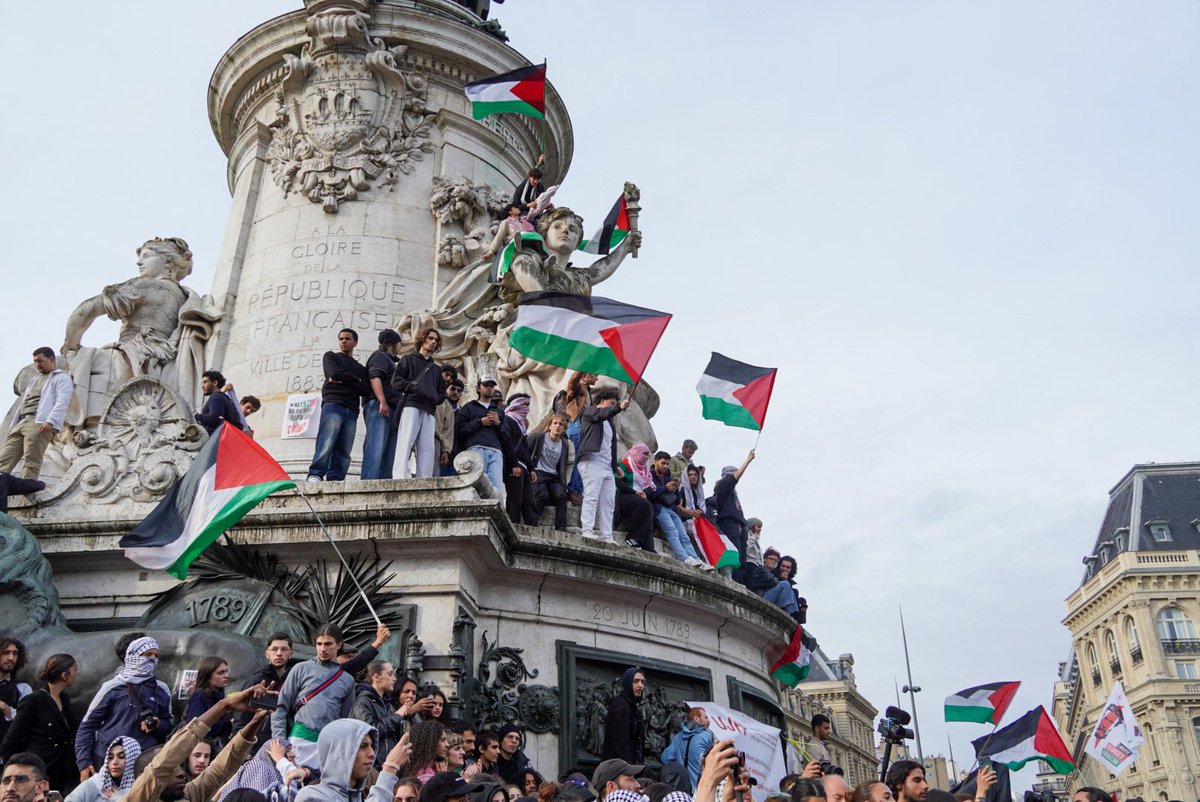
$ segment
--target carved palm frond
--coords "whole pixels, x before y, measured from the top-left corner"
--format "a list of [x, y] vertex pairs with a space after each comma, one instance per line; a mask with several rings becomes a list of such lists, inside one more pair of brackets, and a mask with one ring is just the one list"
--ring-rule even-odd
[[286, 566], [282, 566], [275, 555], [239, 544], [226, 533], [221, 540], [216, 541], [192, 564], [191, 571], [196, 578], [205, 579], [250, 578], [266, 582], [272, 582], [287, 572]]
[[395, 608], [402, 598], [399, 592], [388, 590], [384, 587], [396, 577], [390, 570], [392, 563], [353, 554], [347, 560], [349, 571], [339, 563], [336, 574], [331, 583], [328, 565], [323, 560], [304, 572], [304, 615], [319, 626], [325, 623], [333, 623], [342, 630], [347, 644], [361, 648], [373, 640], [376, 627], [375, 621], [350, 573], [355, 577], [385, 625], [398, 630], [403, 624], [403, 619]]

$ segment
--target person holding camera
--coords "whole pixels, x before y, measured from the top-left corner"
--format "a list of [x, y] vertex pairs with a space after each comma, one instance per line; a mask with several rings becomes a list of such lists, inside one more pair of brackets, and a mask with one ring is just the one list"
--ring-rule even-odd
[[[412, 475], [418, 478], [432, 478], [437, 457], [435, 450], [435, 434], [436, 430], [435, 409], [446, 398], [446, 385], [440, 368], [431, 357], [441, 346], [441, 334], [431, 327], [421, 333], [417, 352], [407, 354], [396, 363], [392, 378], [393, 387], [399, 392], [404, 409], [400, 414], [394, 472], [394, 478], [406, 479]], [[408, 461], [415, 450], [416, 471], [410, 474]]]
[[140, 637], [127, 646], [124, 664], [115, 681], [93, 705], [80, 725], [75, 738], [75, 754], [81, 782], [96, 773], [96, 766], [103, 766], [105, 755], [104, 749], [121, 735], [133, 738], [144, 751], [163, 742], [173, 727], [170, 695], [157, 681], [156, 673], [160, 646], [152, 637]]

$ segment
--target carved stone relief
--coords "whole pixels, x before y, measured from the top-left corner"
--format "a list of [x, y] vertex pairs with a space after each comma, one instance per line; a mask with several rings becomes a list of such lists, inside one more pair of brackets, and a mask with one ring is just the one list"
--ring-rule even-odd
[[370, 8], [366, 0], [337, 0], [331, 3], [311, 3], [307, 28], [310, 38], [299, 56], [285, 55], [285, 72], [275, 92], [276, 107], [268, 158], [275, 182], [287, 194], [298, 191], [330, 213], [336, 213], [338, 206], [377, 186], [392, 188], [402, 174], [412, 174], [415, 162], [434, 150], [429, 138], [433, 115], [427, 108], [428, 80], [419, 73], [402, 71], [398, 66], [408, 46], [387, 47], [381, 39], [369, 37]]
[[486, 631], [482, 640], [482, 652], [472, 698], [472, 713], [481, 728], [497, 728], [505, 723], [514, 722], [530, 733], [556, 732], [560, 721], [557, 689], [542, 685], [527, 685], [524, 680], [537, 678], [539, 672], [528, 668], [524, 662], [523, 649], [501, 646], [497, 643], [489, 644]]

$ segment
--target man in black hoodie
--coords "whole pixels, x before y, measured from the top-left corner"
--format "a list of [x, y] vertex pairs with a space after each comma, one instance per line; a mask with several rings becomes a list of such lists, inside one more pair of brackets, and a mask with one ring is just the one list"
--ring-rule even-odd
[[338, 332], [339, 352], [327, 351], [322, 358], [325, 381], [322, 387], [322, 400], [321, 415], [313, 460], [308, 471], [307, 482], [344, 481], [351, 463], [351, 455], [361, 400], [369, 393], [367, 368], [354, 359], [353, 353], [358, 341], [357, 331], [347, 328]]
[[[434, 411], [446, 398], [446, 385], [440, 368], [431, 357], [441, 345], [441, 335], [433, 328], [421, 332], [417, 352], [407, 354], [398, 361], [393, 376], [393, 385], [403, 399], [404, 407], [400, 417], [393, 477], [405, 480], [413, 475], [418, 478], [432, 478], [437, 457], [435, 450], [436, 421]], [[409, 460], [415, 449], [416, 473], [410, 475]]]
[[637, 709], [645, 690], [645, 674], [639, 667], [631, 667], [624, 672], [621, 680], [622, 690], [612, 703], [607, 714], [601, 760], [618, 759], [639, 765], [644, 759], [644, 744], [645, 736], [644, 725]]

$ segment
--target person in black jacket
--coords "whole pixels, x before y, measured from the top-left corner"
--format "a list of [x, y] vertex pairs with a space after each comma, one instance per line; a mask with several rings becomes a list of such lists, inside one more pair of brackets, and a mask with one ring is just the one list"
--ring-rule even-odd
[[512, 205], [521, 205], [530, 206], [546, 189], [542, 181], [544, 175], [542, 167], [545, 161], [545, 155], [541, 154], [536, 164], [527, 171], [527, 179], [515, 187], [511, 201]]
[[513, 523], [537, 524], [537, 516], [534, 509], [531, 476], [534, 464], [525, 438], [527, 417], [531, 398], [528, 394], [520, 393], [512, 396], [507, 405], [499, 407], [503, 413], [500, 431], [504, 455], [504, 478], [506, 493], [506, 510]]
[[201, 388], [206, 400], [203, 407], [195, 416], [195, 420], [203, 426], [210, 435], [219, 427], [221, 423], [227, 421], [240, 430], [241, 421], [234, 403], [223, 390], [226, 383], [224, 376], [219, 371], [209, 370], [202, 373]]
[[392, 329], [384, 329], [378, 333], [378, 348], [369, 357], [366, 365], [370, 391], [363, 405], [363, 416], [366, 429], [360, 475], [363, 480], [392, 479], [397, 445], [398, 424], [400, 419], [399, 394], [392, 381], [398, 359], [395, 352], [401, 341], [399, 333]]
[[494, 403], [493, 396], [497, 383], [493, 376], [481, 375], [477, 385], [478, 399], [462, 404], [456, 413], [456, 449], [474, 451], [483, 460], [484, 471], [503, 502], [505, 493], [503, 474], [503, 443], [501, 439], [501, 414]]
[[361, 400], [368, 394], [368, 370], [354, 358], [353, 353], [358, 341], [358, 333], [352, 329], [346, 328], [338, 332], [339, 352], [327, 351], [322, 358], [325, 381], [322, 387], [322, 401], [321, 414], [313, 461], [309, 467], [307, 482], [343, 481], [350, 467], [352, 450]]
[[[393, 386], [403, 398], [403, 410], [400, 417], [393, 477], [407, 480], [412, 474], [418, 478], [433, 478], [437, 455], [435, 445], [436, 424], [435, 409], [446, 398], [446, 386], [441, 370], [431, 357], [441, 345], [441, 335], [434, 329], [427, 329], [418, 337], [419, 350], [400, 358], [393, 374]], [[409, 462], [415, 449], [416, 473], [410, 474]]]
[[532, 468], [531, 475], [534, 519], [539, 521], [544, 508], [549, 504], [555, 504], [555, 530], [566, 530], [567, 520], [568, 486], [574, 463], [574, 445], [565, 435], [566, 419], [562, 413], [554, 413], [551, 417], [546, 431], [529, 435], [526, 440], [529, 449]]
[[616, 390], [604, 386], [594, 391], [592, 397], [593, 405], [586, 406], [580, 416], [582, 422], [579, 447], [577, 451], [577, 463], [584, 487], [583, 500], [581, 506], [581, 535], [586, 538], [596, 538], [595, 529], [598, 523], [600, 540], [613, 542], [613, 517], [617, 490], [614, 472], [616, 468], [616, 434], [612, 420], [629, 406], [629, 398], [618, 403]]
[[[272, 634], [269, 638], [264, 652], [267, 662], [247, 679], [242, 685], [242, 690], [264, 683], [275, 692], [281, 689], [291, 668], [302, 661], [294, 657], [293, 643], [290, 634], [280, 631]], [[270, 728], [269, 721], [262, 721], [252, 751], [257, 754], [258, 749], [270, 739]], [[245, 727], [253, 716], [253, 711], [236, 714], [233, 723], [234, 731], [239, 731]]]
[[640, 764], [644, 761], [644, 746], [645, 734], [644, 725], [637, 709], [645, 690], [645, 674], [639, 667], [631, 667], [624, 672], [621, 680], [622, 690], [610, 705], [605, 724], [605, 734], [601, 757], [601, 761], [617, 758], [629, 763]]
[[46, 485], [44, 481], [23, 479], [6, 472], [0, 472], [0, 512], [8, 512], [8, 496], [13, 495], [29, 495], [45, 489]]
[[66, 690], [74, 684], [77, 674], [77, 663], [70, 654], [56, 654], [49, 657], [37, 678], [47, 686], [22, 698], [17, 707], [17, 712], [0, 746], [0, 762], [6, 762], [10, 756], [19, 752], [31, 752], [43, 760], [51, 787], [66, 794], [79, 783], [79, 772], [75, 765], [74, 740], [80, 719]]
[[400, 713], [385, 701], [385, 696], [390, 696], [394, 691], [396, 679], [395, 670], [390, 662], [376, 659], [367, 665], [366, 670], [367, 682], [358, 684], [356, 696], [349, 715], [367, 723], [376, 730], [375, 761], [376, 768], [382, 768], [383, 760], [406, 732], [407, 723]]

